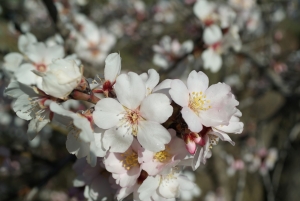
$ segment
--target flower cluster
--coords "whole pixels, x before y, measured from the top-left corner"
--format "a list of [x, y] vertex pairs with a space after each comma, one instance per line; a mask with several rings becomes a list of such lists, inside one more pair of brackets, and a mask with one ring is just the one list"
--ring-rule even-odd
[[[192, 71], [189, 75], [186, 84], [177, 79], [172, 80], [168, 79], [159, 83], [160, 75], [152, 68], [146, 73], [138, 74], [133, 72], [121, 73], [121, 56], [117, 53], [110, 54], [105, 58], [104, 78], [86, 79], [83, 75], [83, 70], [75, 56], [64, 57], [63, 46], [56, 44], [49, 46], [43, 43], [38, 42], [34, 36], [29, 33], [20, 37], [19, 42], [20, 53], [10, 53], [5, 58], [5, 70], [11, 74], [11, 82], [5, 91], [6, 95], [16, 99], [13, 105], [13, 109], [20, 118], [30, 121], [27, 132], [29, 139], [34, 139], [44, 126], [53, 120], [64, 124], [70, 129], [66, 141], [66, 147], [69, 152], [77, 156], [79, 173], [83, 175], [73, 183], [77, 186], [85, 186], [85, 196], [91, 200], [97, 200], [114, 196], [120, 201], [132, 193], [135, 200], [174, 200], [185, 192], [194, 191], [195, 184], [181, 173], [184, 168], [190, 166], [194, 170], [211, 156], [211, 149], [220, 139], [234, 144], [227, 133], [241, 133], [244, 125], [239, 120], [241, 113], [236, 107], [238, 103], [231, 91], [229, 86], [223, 83], [219, 83], [209, 86], [208, 77], [202, 72]], [[73, 99], [87, 101], [93, 104], [89, 109], [75, 112], [68, 109], [64, 104]], [[82, 24], [88, 29], [88, 23]]]
[[266, 175], [269, 171], [273, 170], [274, 166], [278, 159], [278, 150], [275, 148], [271, 148], [267, 150], [266, 148], [261, 148], [254, 151], [256, 152], [253, 153], [247, 153], [244, 158], [244, 159], [248, 166], [248, 170], [251, 172], [255, 172], [257, 171], [262, 175]]
[[[271, 179], [285, 167], [283, 163], [286, 155], [281, 151], [291, 153], [290, 142], [296, 141], [299, 128], [293, 112], [297, 106], [294, 96], [298, 96], [300, 83], [296, 75], [299, 70], [300, 57], [294, 31], [282, 26], [298, 19], [296, 0], [283, 3], [279, 1], [266, 3], [256, 0], [162, 0], [154, 1], [132, 0], [116, 1], [59, 0], [47, 1], [28, 0], [8, 2], [0, 5], [0, 13], [5, 19], [2, 24], [8, 28], [0, 37], [4, 38], [0, 48], [1, 59], [0, 66], [0, 122], [2, 137], [0, 149], [0, 176], [9, 181], [11, 177], [21, 176], [19, 184], [5, 182], [0, 188], [4, 198], [26, 196], [26, 200], [70, 200], [74, 199], [94, 201], [102, 200], [191, 201], [202, 194], [196, 183], [203, 189], [201, 200], [228, 200], [248, 195], [248, 174], [261, 174], [265, 187], [261, 194], [262, 198], [276, 193], [281, 178], [286, 177], [286, 170], [276, 180]], [[61, 178], [53, 180], [54, 184], [45, 188], [35, 188], [45, 184], [70, 162], [75, 162], [73, 168], [77, 176], [69, 193], [52, 190]], [[217, 167], [201, 173], [207, 161]], [[37, 161], [44, 168], [39, 171], [32, 168]], [[239, 189], [233, 196], [230, 186], [239, 185]], [[36, 175], [33, 184], [27, 175], [31, 172]], [[257, 181], [250, 182], [260, 187], [261, 179], [252, 177]], [[289, 127], [275, 132], [281, 126]], [[223, 182], [205, 182], [212, 179]], [[269, 107], [265, 107], [271, 100], [273, 104]], [[219, 186], [224, 182], [232, 185]], [[285, 130], [291, 130], [287, 136]], [[9, 189], [18, 190], [11, 193]], [[245, 130], [242, 121], [246, 122]]]
[[186, 54], [190, 53], [193, 49], [193, 43], [190, 39], [180, 44], [178, 40], [174, 39], [173, 41], [169, 36], [165, 36], [160, 40], [159, 45], [153, 45], [153, 50], [155, 54], [153, 58], [153, 63], [158, 66], [165, 69], [169, 68], [172, 65], [179, 59]]
[[238, 25], [240, 29], [245, 29], [250, 33], [254, 33], [258, 31], [260, 26], [261, 26], [261, 12], [259, 8], [258, 8], [256, 4], [256, 0], [229, 0], [228, 2], [232, 7], [235, 11], [237, 15], [237, 25]]
[[94, 64], [101, 64], [105, 59], [111, 49], [116, 43], [116, 39], [114, 35], [110, 33], [103, 27], [98, 28], [96, 24], [92, 21], [88, 19], [85, 15], [76, 12], [73, 16], [73, 23], [69, 23], [68, 25], [71, 32], [69, 36], [71, 39], [76, 41], [75, 48], [75, 52], [78, 56], [80, 58]]
[[204, 0], [198, 0], [193, 7], [195, 15], [199, 18], [204, 28], [203, 35], [203, 41], [208, 48], [202, 52], [202, 57], [204, 64], [204, 69], [209, 69], [213, 72], [218, 72], [222, 65], [222, 59], [221, 55], [227, 52], [231, 47], [237, 52], [241, 47], [241, 43], [239, 33], [239, 28], [236, 23], [236, 18], [237, 16], [235, 12], [232, 8], [225, 4], [218, 4], [220, 3]]
[[[92, 65], [98, 65], [103, 63], [105, 59], [109, 52], [116, 43], [116, 37], [105, 28], [104, 26], [98, 27], [98, 25], [87, 16], [79, 12], [79, 6], [83, 6], [87, 3], [85, 0], [75, 1], [64, 1], [58, 0], [53, 2], [57, 10], [57, 17], [59, 20], [59, 24], [62, 26], [60, 32], [55, 36], [54, 41], [59, 44], [63, 44], [68, 52], [75, 52], [82, 61]], [[40, 13], [42, 9], [46, 9], [42, 6], [35, 5], [37, 2], [29, 0], [28, 7], [31, 7], [30, 12], [36, 13]], [[49, 52], [50, 56], [54, 51], [58, 54], [63, 51], [56, 51], [53, 49]], [[45, 42], [46, 44], [53, 43], [53, 40]], [[47, 13], [46, 11], [42, 11], [43, 14]], [[61, 55], [55, 55], [60, 57], [61, 59]], [[21, 31], [26, 33], [28, 31]]]

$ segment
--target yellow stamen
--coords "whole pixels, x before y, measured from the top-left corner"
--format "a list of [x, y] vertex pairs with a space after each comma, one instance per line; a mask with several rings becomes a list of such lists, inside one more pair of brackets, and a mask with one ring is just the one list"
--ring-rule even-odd
[[158, 152], [154, 155], [154, 159], [160, 162], [164, 162], [170, 159], [171, 157], [170, 153], [167, 151], [169, 150], [166, 146], [166, 149], [162, 151]]
[[189, 105], [190, 108], [198, 115], [199, 115], [200, 111], [204, 111], [209, 109], [212, 107], [209, 105], [210, 101], [206, 99], [206, 96], [201, 92], [192, 92], [192, 94], [190, 94]]
[[120, 155], [125, 158], [123, 159], [125, 160], [120, 161], [123, 163], [123, 167], [128, 170], [132, 169], [131, 168], [139, 165], [138, 160], [138, 156], [136, 152], [132, 151], [127, 151], [124, 153]]

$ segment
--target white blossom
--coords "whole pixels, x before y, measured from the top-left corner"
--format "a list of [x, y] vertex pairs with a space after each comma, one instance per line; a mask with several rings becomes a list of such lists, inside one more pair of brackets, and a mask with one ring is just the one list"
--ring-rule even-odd
[[200, 132], [202, 129], [202, 125], [206, 126], [206, 127], [222, 125], [228, 125], [231, 116], [238, 110], [234, 107], [238, 105], [238, 104], [233, 95], [230, 91], [230, 87], [223, 83], [219, 83], [208, 87], [208, 77], [202, 72], [192, 71], [189, 75], [187, 82], [187, 88], [181, 80], [174, 80], [171, 85], [170, 94], [172, 98], [176, 103], [182, 107], [181, 113], [190, 130], [194, 132]]
[[64, 99], [66, 99], [69, 94], [77, 87], [80, 82], [82, 78], [82, 74], [80, 69], [75, 60], [63, 59], [57, 59], [50, 64], [48, 65], [48, 69], [49, 70], [44, 73], [36, 73], [41, 77], [41, 81], [37, 83], [38, 87], [39, 88], [47, 94], [57, 98]]
[[152, 94], [146, 97], [146, 88], [142, 79], [137, 74], [129, 72], [131, 73], [119, 75], [114, 87], [117, 98], [117, 100], [110, 98], [106, 98], [101, 100], [96, 104], [94, 113], [93, 114], [95, 123], [102, 129], [108, 129], [104, 134], [104, 144], [113, 152], [123, 152], [128, 149], [132, 142], [134, 137], [136, 137], [143, 147], [156, 152], [164, 149], [164, 144], [168, 143], [171, 139], [170, 135], [166, 129], [160, 124], [165, 122], [172, 113], [172, 108], [170, 105], [170, 100], [163, 94], [158, 93]]
[[13, 109], [16, 113], [19, 118], [26, 120], [30, 120], [27, 132], [28, 136], [30, 140], [34, 139], [44, 126], [49, 123], [52, 117], [51, 110], [50, 112], [49, 106], [53, 99], [42, 92], [35, 88], [35, 90], [27, 86], [22, 84], [15, 81], [12, 81], [5, 91], [6, 95], [16, 99], [13, 105]]

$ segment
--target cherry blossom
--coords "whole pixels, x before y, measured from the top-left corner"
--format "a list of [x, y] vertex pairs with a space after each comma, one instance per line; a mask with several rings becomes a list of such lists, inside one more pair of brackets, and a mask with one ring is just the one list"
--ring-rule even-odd
[[201, 162], [205, 164], [206, 163], [206, 159], [211, 157], [211, 151], [210, 149], [218, 143], [219, 139], [223, 141], [227, 141], [233, 145], [235, 144], [228, 135], [227, 133], [240, 134], [242, 133], [244, 125], [240, 120], [239, 118], [242, 114], [238, 109], [236, 112], [231, 118], [228, 125], [222, 125], [210, 127], [204, 127], [203, 130], [197, 135], [199, 136], [198, 141], [194, 141], [194, 145], [193, 148], [195, 147], [196, 143], [198, 144], [196, 153], [195, 154], [192, 165], [193, 169], [197, 169], [199, 166]]
[[222, 65], [222, 59], [221, 54], [225, 53], [226, 52], [232, 47], [235, 51], [239, 51], [241, 47], [241, 44], [240, 39], [238, 34], [238, 30], [237, 26], [231, 26], [225, 35], [223, 35], [221, 30], [218, 26], [214, 25], [212, 25], [204, 30], [203, 37], [203, 39], [208, 48], [203, 52], [202, 57], [204, 63], [204, 67], [205, 69], [209, 69], [213, 72], [218, 72], [220, 69]]
[[[99, 83], [96, 81], [90, 84], [92, 84], [93, 91], [99, 98], [108, 97], [109, 97], [109, 94], [113, 92], [113, 86], [115, 83], [117, 78], [120, 73], [121, 69], [121, 58], [119, 54], [117, 53], [111, 53], [113, 54], [109, 54], [105, 60], [104, 77], [104, 81], [101, 80], [99, 81], [103, 83]], [[101, 96], [101, 95], [105, 95], [106, 96]]]
[[198, 0], [195, 4], [193, 8], [195, 15], [202, 21], [204, 25], [208, 26], [214, 23], [218, 20], [219, 16], [214, 12], [217, 8], [217, 5], [213, 2], [208, 1], [204, 0]]
[[167, 168], [171, 168], [175, 166], [189, 154], [185, 148], [183, 140], [177, 137], [174, 130], [169, 130], [170, 133], [172, 137], [171, 141], [167, 144], [165, 149], [159, 152], [154, 153], [148, 150], [144, 150], [141, 154], [140, 161], [141, 159], [142, 164], [141, 166], [143, 170], [145, 170], [148, 174], [149, 175], [154, 176], [158, 174], [163, 171]]
[[114, 86], [117, 100], [110, 98], [106, 98], [99, 101], [96, 105], [93, 115], [96, 125], [103, 129], [108, 129], [104, 134], [104, 144], [113, 152], [123, 152], [129, 148], [135, 136], [144, 148], [154, 151], [160, 151], [164, 149], [164, 144], [168, 143], [171, 139], [170, 135], [166, 129], [160, 124], [165, 122], [172, 113], [172, 108], [170, 105], [170, 101], [166, 95], [158, 93], [152, 94], [146, 97], [146, 88], [144, 82], [137, 74], [130, 72], [131, 73], [119, 75]]
[[149, 176], [144, 181], [138, 189], [138, 196], [140, 200], [148, 200], [146, 199], [153, 200], [161, 200], [159, 199], [173, 200], [175, 201], [175, 198], [179, 197], [182, 190], [183, 191], [191, 191], [194, 187], [196, 185], [178, 171], [178, 169], [174, 168], [175, 169], [171, 169], [169, 173], [163, 175]]
[[45, 93], [57, 98], [64, 99], [66, 99], [69, 94], [78, 86], [82, 78], [82, 73], [80, 69], [75, 60], [65, 59], [57, 59], [50, 64], [48, 65], [48, 69], [49, 70], [44, 73], [37, 73], [37, 74], [41, 79], [37, 84], [39, 88], [45, 92]]
[[109, 50], [115, 45], [116, 39], [114, 35], [109, 33], [105, 28], [98, 28], [96, 24], [88, 19], [85, 15], [81, 14], [75, 14], [74, 19], [78, 28], [71, 26], [70, 28], [73, 33], [73, 38], [75, 38], [77, 42], [76, 41], [75, 52], [77, 53], [78, 57], [94, 64], [98, 64], [102, 63], [105, 59]]
[[140, 153], [144, 150], [137, 141], [138, 140], [134, 139], [132, 145], [123, 153], [114, 153], [110, 152], [105, 156], [104, 161], [103, 160], [106, 170], [112, 173], [112, 177], [116, 180], [116, 183], [122, 187], [129, 187], [134, 185], [141, 172], [141, 167], [139, 161], [139, 157]]
[[269, 171], [273, 169], [275, 164], [278, 159], [278, 150], [275, 148], [265, 149], [267, 148], [259, 148], [252, 154], [253, 153], [249, 153], [244, 156], [244, 159], [247, 165], [249, 171], [251, 172], [260, 171], [258, 172], [262, 175], [266, 175], [268, 172]]
[[49, 110], [49, 104], [56, 99], [49, 96], [36, 88], [31, 88], [15, 81], [12, 81], [5, 91], [6, 95], [16, 99], [13, 105], [13, 110], [16, 112], [17, 116], [25, 120], [30, 120], [27, 132], [28, 136], [30, 140], [34, 139], [38, 133], [45, 125], [49, 123], [52, 117], [53, 113]]
[[9, 76], [13, 77], [14, 73], [17, 71], [23, 60], [23, 56], [22, 54], [13, 52], [14, 53], [10, 53], [6, 55], [5, 54], [4, 60], [3, 69], [10, 74], [12, 74]]
[[78, 158], [87, 157], [87, 161], [92, 166], [96, 166], [97, 157], [102, 157], [105, 155], [106, 151], [103, 146], [100, 140], [101, 140], [103, 134], [103, 130], [97, 128], [93, 125], [93, 121], [91, 112], [92, 111], [88, 110], [82, 113], [75, 113], [65, 109], [61, 106], [54, 102], [50, 104], [50, 109], [57, 114], [68, 117], [72, 119], [71, 129], [68, 135], [66, 143], [67, 150], [71, 153], [76, 155]]
[[[65, 55], [64, 51], [63, 46], [58, 45], [54, 45], [50, 47], [47, 47], [44, 43], [40, 42], [34, 42], [33, 44], [33, 38], [32, 38], [27, 41], [24, 41], [29, 43], [30, 44], [23, 45], [19, 45], [20, 50], [29, 61], [30, 62], [27, 61], [21, 65], [20, 66], [17, 71], [15, 69], [15, 75], [17, 80], [22, 83], [28, 85], [35, 85], [38, 81], [39, 77], [34, 73], [31, 71], [37, 71], [35, 72], [43, 73], [47, 71], [48, 69], [47, 65], [48, 66], [54, 59], [63, 58]], [[19, 38], [19, 44], [23, 44], [24, 43], [23, 38], [27, 38], [24, 36]], [[31, 34], [26, 37], [31, 38]]]
[[32, 34], [31, 33], [28, 33], [21, 35], [18, 40], [18, 49], [23, 53], [25, 52], [28, 46], [37, 42], [37, 41], [36, 37]]
[[158, 22], [169, 23], [173, 23], [175, 21], [176, 17], [175, 13], [174, 12], [174, 5], [171, 4], [174, 2], [170, 2], [161, 0], [155, 5], [154, 11], [155, 9], [154, 20]]
[[153, 63], [162, 68], [166, 69], [171, 66], [174, 62], [185, 54], [189, 53], [192, 51], [193, 47], [193, 42], [190, 40], [186, 41], [181, 44], [180, 44], [178, 40], [174, 39], [173, 41], [169, 36], [164, 36], [161, 40], [159, 44], [160, 45], [154, 45], [152, 50], [156, 53], [155, 54], [153, 58]]
[[181, 113], [183, 118], [188, 125], [189, 129], [194, 132], [200, 132], [204, 126], [208, 127], [222, 125], [228, 125], [231, 117], [236, 111], [236, 107], [238, 104], [233, 95], [230, 91], [230, 87], [224, 83], [220, 83], [212, 85], [208, 88], [208, 77], [202, 72], [193, 71], [189, 74], [187, 82], [187, 86], [180, 80], [173, 80], [171, 84], [170, 94], [174, 102], [182, 107]]

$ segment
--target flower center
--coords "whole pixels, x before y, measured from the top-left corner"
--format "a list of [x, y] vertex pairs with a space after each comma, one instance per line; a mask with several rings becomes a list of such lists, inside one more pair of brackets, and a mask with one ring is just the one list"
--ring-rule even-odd
[[209, 109], [211, 108], [210, 104], [209, 106], [210, 100], [207, 100], [205, 94], [204, 96], [202, 92], [192, 92], [192, 94], [190, 94], [189, 105], [190, 108], [198, 115], [199, 115], [200, 111], [204, 111]]
[[130, 170], [131, 168], [139, 165], [138, 160], [138, 156], [136, 152], [132, 151], [127, 151], [124, 153], [120, 155], [125, 158], [121, 161], [123, 165], [122, 165], [125, 169]]
[[89, 46], [89, 50], [90, 50], [93, 57], [96, 57], [101, 53], [99, 47], [94, 43], [90, 42]]
[[209, 26], [215, 23], [213, 22], [215, 21], [212, 15], [209, 16], [204, 19], [204, 24], [207, 26]]
[[[165, 175], [162, 175], [160, 182], [163, 186], [170, 184], [170, 183], [175, 181], [177, 179], [178, 175], [179, 171], [180, 172], [178, 167], [173, 167], [169, 173]], [[162, 184], [162, 180], [168, 181], [167, 182], [163, 182]], [[173, 189], [176, 190], [177, 193], [178, 189], [177, 188]]]
[[44, 64], [37, 64], [36, 67], [37, 71], [41, 72], [45, 72], [47, 69], [46, 65]]
[[138, 110], [132, 110], [125, 108], [126, 112], [125, 116], [124, 117], [125, 123], [126, 121], [127, 126], [130, 126], [132, 130], [132, 135], [137, 136], [138, 130], [138, 123], [140, 119], [141, 121], [142, 117], [140, 115]]
[[221, 45], [222, 45], [220, 41], [218, 42], [217, 42], [211, 45], [212, 48], [215, 52], [220, 53], [221, 53]]
[[163, 162], [164, 162], [170, 159], [171, 157], [170, 153], [168, 152], [169, 148], [167, 146], [166, 149], [162, 151], [158, 152], [154, 155], [154, 159], [162, 163]]

